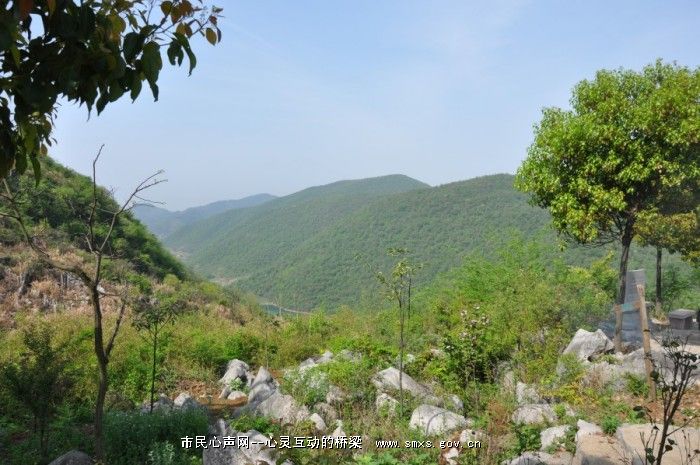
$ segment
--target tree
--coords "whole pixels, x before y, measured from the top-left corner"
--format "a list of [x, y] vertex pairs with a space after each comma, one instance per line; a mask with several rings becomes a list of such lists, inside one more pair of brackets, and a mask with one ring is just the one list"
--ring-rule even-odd
[[221, 33], [217, 25], [222, 9], [215, 6], [206, 6], [203, 1], [173, 0], [114, 0], [108, 1], [86, 0], [78, 2], [71, 0], [11, 0], [0, 2], [0, 178], [4, 178], [13, 168], [22, 174], [31, 162], [38, 182], [40, 171], [39, 157], [48, 153], [58, 101], [62, 99], [85, 106], [90, 113], [94, 107], [99, 115], [109, 104], [128, 94], [133, 101], [138, 97], [145, 81], [150, 87], [153, 96], [157, 101], [159, 92], [157, 83], [162, 66], [161, 50], [166, 47], [167, 58], [172, 65], [181, 65], [187, 55], [190, 74], [197, 63], [189, 39], [201, 34], [213, 45], [221, 41]]
[[[101, 148], [93, 162], [92, 183], [92, 199], [90, 210], [85, 218], [83, 237], [92, 259], [92, 263], [85, 263], [79, 260], [73, 260], [47, 250], [33, 236], [24, 218], [17, 193], [13, 191], [7, 178], [2, 180], [4, 192], [0, 193], [0, 216], [12, 219], [16, 221], [27, 244], [41, 261], [50, 267], [70, 273], [77, 277], [87, 289], [93, 312], [93, 345], [98, 367], [98, 391], [96, 400], [94, 421], [95, 453], [98, 461], [104, 461], [103, 423], [105, 398], [109, 387], [108, 368], [110, 357], [126, 311], [128, 300], [125, 292], [109, 292], [103, 287], [105, 263], [111, 258], [110, 241], [122, 216], [131, 207], [134, 200], [141, 199], [142, 192], [162, 182], [158, 177], [160, 172], [150, 176], [139, 184], [116, 210], [105, 212], [99, 200], [101, 191], [97, 186], [96, 175], [96, 166], [101, 153]], [[104, 316], [104, 298], [114, 299], [118, 308], [115, 324], [108, 338], [105, 337]]]
[[[656, 309], [659, 313], [662, 309], [663, 294], [662, 287], [662, 256], [664, 248], [671, 253], [680, 253], [683, 259], [693, 263], [697, 266], [700, 262], [700, 206], [697, 206], [700, 195], [700, 188], [696, 188], [695, 200], [691, 195], [686, 196], [692, 203], [684, 202], [676, 195], [673, 202], [667, 202], [655, 210], [640, 213], [636, 227], [638, 240], [642, 245], [656, 247], [656, 269], [655, 276], [656, 280], [655, 295]], [[684, 210], [691, 210], [687, 212], [673, 206], [688, 205]], [[696, 206], [695, 211], [691, 209]]]
[[535, 128], [535, 139], [516, 177], [516, 188], [531, 194], [531, 202], [549, 210], [555, 227], [559, 232], [580, 243], [618, 243], [622, 246], [618, 275], [618, 304], [624, 303], [627, 267], [631, 242], [637, 232], [637, 224], [641, 214], [655, 210], [664, 192], [687, 185], [697, 184], [700, 177], [700, 68], [692, 69], [659, 61], [638, 72], [624, 69], [599, 71], [593, 80], [584, 80], [575, 86], [571, 100], [572, 109], [544, 108], [541, 122]]
[[175, 289], [171, 289], [167, 291], [163, 290], [150, 296], [141, 296], [134, 308], [134, 313], [132, 319], [133, 325], [139, 330], [145, 332], [152, 350], [151, 371], [150, 402], [150, 407], [149, 411], [152, 413], [155, 399], [155, 384], [156, 376], [158, 343], [164, 329], [176, 319], [187, 308], [187, 300], [177, 293]]
[[73, 377], [67, 366], [68, 362], [64, 354], [65, 344], [56, 345], [53, 341], [53, 334], [49, 326], [44, 325], [40, 327], [30, 327], [25, 330], [23, 336], [26, 351], [22, 354], [18, 363], [6, 365], [0, 368], [0, 381], [16, 399], [27, 407], [33, 416], [35, 432], [39, 437], [39, 448], [42, 459], [47, 459], [49, 425], [51, 420], [68, 391], [73, 382]]
[[399, 314], [399, 383], [401, 415], [403, 415], [404, 407], [403, 375], [405, 347], [406, 343], [405, 338], [405, 328], [407, 319], [410, 318], [411, 310], [411, 296], [413, 281], [416, 271], [421, 268], [421, 264], [414, 264], [408, 259], [409, 251], [405, 249], [397, 248], [392, 248], [388, 250], [388, 255], [392, 257], [400, 257], [392, 269], [391, 274], [388, 276], [381, 272], [377, 272], [376, 276], [379, 282], [384, 286], [386, 293], [388, 299], [396, 303]]

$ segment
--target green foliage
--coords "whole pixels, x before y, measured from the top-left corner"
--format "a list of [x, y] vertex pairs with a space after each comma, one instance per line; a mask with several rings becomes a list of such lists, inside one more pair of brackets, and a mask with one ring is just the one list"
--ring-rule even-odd
[[[162, 65], [161, 44], [168, 44], [167, 57], [172, 65], [182, 65], [185, 53], [188, 57], [190, 74], [197, 61], [190, 46], [190, 37], [199, 34], [215, 45], [221, 38], [217, 23], [221, 8], [194, 5], [188, 1], [128, 2], [79, 2], [16, 0], [0, 9], [0, 73], [4, 78], [0, 82], [0, 178], [4, 178], [13, 167], [22, 173], [31, 161], [37, 179], [40, 173], [39, 158], [45, 155], [52, 142], [53, 120], [59, 99], [87, 106], [89, 113], [94, 107], [100, 114], [107, 105], [120, 99], [127, 93], [133, 101], [139, 96], [144, 80], [150, 86], [153, 96], [157, 101], [159, 91], [157, 83]], [[31, 27], [32, 20], [43, 27]]]
[[625, 373], [624, 378], [625, 378], [626, 390], [631, 394], [638, 397], [646, 398], [649, 391], [649, 387], [644, 377], [636, 375], [632, 373]]
[[31, 413], [35, 427], [38, 431], [41, 455], [45, 457], [48, 451], [48, 430], [51, 420], [57, 412], [59, 406], [67, 395], [73, 381], [73, 375], [68, 371], [65, 347], [57, 346], [54, 340], [52, 329], [48, 326], [28, 327], [24, 332], [23, 339], [25, 348], [18, 362], [6, 364], [0, 367], [0, 387], [4, 387], [19, 402]]
[[517, 440], [517, 449], [516, 453], [520, 454], [525, 451], [539, 450], [541, 446], [540, 434], [543, 428], [539, 425], [531, 425], [523, 424], [521, 425], [516, 425], [514, 430]]
[[188, 463], [187, 456], [202, 452], [180, 448], [180, 438], [187, 436], [207, 435], [208, 421], [206, 413], [196, 409], [182, 411], [164, 412], [155, 411], [151, 414], [110, 412], [106, 417], [105, 422], [106, 454], [108, 463], [116, 465], [149, 464], [150, 456], [156, 456], [160, 459], [167, 458], [167, 447], [163, 443], [170, 443], [175, 446], [173, 450], [174, 454], [170, 463], [177, 464]]
[[658, 61], [639, 72], [629, 70], [599, 71], [593, 81], [581, 81], [574, 89], [571, 101], [572, 111], [549, 107], [543, 111], [543, 117], [535, 131], [535, 140], [529, 150], [528, 157], [519, 170], [516, 183], [519, 188], [532, 194], [533, 203], [550, 210], [556, 228], [583, 243], [607, 238], [620, 239], [624, 228], [633, 226], [636, 214], [654, 207], [662, 190], [690, 183], [696, 184], [700, 174], [698, 151], [698, 135], [700, 131], [700, 113], [697, 106], [700, 93], [700, 69], [694, 70]]
[[311, 368], [291, 370], [286, 373], [281, 381], [281, 387], [284, 392], [289, 394], [302, 404], [311, 406], [319, 402], [324, 402], [330, 386], [327, 374], [316, 367]]
[[248, 432], [246, 431], [255, 430], [266, 436], [273, 435], [279, 435], [281, 430], [279, 424], [266, 417], [262, 416], [246, 415], [245, 414], [230, 422], [231, 427], [235, 431]]
[[613, 435], [616, 433], [617, 429], [622, 423], [618, 416], [614, 415], [609, 415], [604, 417], [601, 423], [601, 427], [604, 433], [608, 435]]
[[[85, 240], [87, 218], [90, 214], [92, 201], [92, 180], [58, 164], [47, 157], [44, 161], [44, 173], [40, 183], [30, 175], [12, 175], [7, 180], [18, 197], [20, 209], [32, 229], [45, 239], [60, 245], [70, 244], [87, 251]], [[186, 277], [185, 269], [169, 252], [165, 250], [154, 236], [129, 213], [125, 213], [116, 222], [107, 253], [133, 265], [135, 272], [161, 278], [172, 273], [181, 279]], [[97, 188], [96, 235], [98, 239], [106, 235], [112, 214], [120, 208], [106, 189]], [[105, 278], [129, 281], [142, 279], [126, 272], [116, 262], [112, 261], [105, 265]], [[10, 238], [11, 242], [19, 242], [18, 227], [13, 221], [0, 221], [0, 230], [10, 231], [0, 235]], [[4, 211], [5, 205], [0, 204], [0, 211]]]

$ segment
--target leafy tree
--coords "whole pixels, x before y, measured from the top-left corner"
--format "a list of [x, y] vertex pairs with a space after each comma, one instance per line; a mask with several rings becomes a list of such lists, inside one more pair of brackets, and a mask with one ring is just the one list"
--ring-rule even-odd
[[[32, 236], [17, 197], [6, 178], [1, 181], [4, 192], [0, 193], [1, 205], [6, 208], [0, 209], [0, 217], [12, 219], [18, 224], [25, 241], [40, 261], [52, 268], [73, 274], [79, 279], [88, 291], [89, 299], [93, 312], [93, 332], [94, 348], [98, 369], [98, 388], [94, 419], [95, 452], [98, 462], [104, 460], [104, 437], [103, 430], [105, 399], [109, 386], [108, 368], [113, 348], [125, 314], [128, 302], [122, 289], [118, 289], [114, 292], [108, 292], [103, 286], [106, 282], [105, 277], [106, 263], [115, 257], [110, 255], [110, 242], [116, 231], [115, 227], [141, 193], [163, 181], [156, 178], [160, 172], [150, 176], [140, 183], [131, 193], [125, 202], [103, 216], [98, 215], [99, 203], [99, 191], [96, 180], [96, 165], [102, 150], [93, 161], [91, 200], [88, 213], [84, 216], [83, 235], [93, 263], [87, 263], [74, 257], [65, 257], [47, 250]], [[104, 312], [105, 298], [114, 299], [118, 308], [116, 321], [111, 331], [106, 330], [104, 320]]]
[[18, 363], [8, 364], [0, 368], [0, 381], [17, 400], [26, 406], [33, 416], [35, 432], [39, 435], [40, 452], [43, 459], [47, 458], [48, 447], [48, 428], [51, 420], [72, 384], [72, 377], [67, 367], [68, 363], [64, 353], [65, 345], [56, 345], [53, 340], [53, 334], [49, 326], [33, 327], [25, 329], [23, 337], [26, 352], [22, 353]]
[[622, 249], [618, 277], [618, 303], [624, 303], [625, 279], [630, 248], [640, 215], [657, 207], [663, 193], [674, 188], [697, 183], [700, 176], [700, 68], [692, 69], [658, 61], [639, 72], [624, 69], [599, 71], [593, 80], [584, 80], [575, 86], [571, 100], [572, 109], [544, 108], [542, 121], [535, 127], [535, 139], [522, 166], [517, 170], [516, 187], [530, 194], [533, 203], [549, 210], [557, 230], [580, 243], [619, 243]]
[[384, 288], [388, 299], [396, 303], [399, 314], [399, 383], [401, 415], [403, 415], [405, 405], [404, 400], [403, 381], [404, 359], [406, 340], [406, 321], [411, 315], [411, 294], [416, 272], [421, 268], [421, 264], [414, 264], [408, 259], [409, 251], [401, 248], [392, 248], [388, 250], [388, 255], [392, 257], [399, 257], [399, 259], [393, 267], [389, 276], [381, 272], [377, 272], [376, 276], [378, 280]]
[[30, 161], [36, 174], [40, 173], [39, 156], [47, 153], [52, 140], [53, 123], [59, 98], [85, 105], [90, 113], [94, 107], [100, 114], [109, 103], [115, 102], [127, 93], [133, 101], [140, 95], [144, 80], [150, 88], [153, 96], [157, 101], [159, 92], [157, 83], [163, 62], [161, 52], [165, 47], [167, 58], [172, 65], [181, 65], [187, 55], [190, 74], [197, 63], [189, 39], [202, 34], [212, 45], [221, 41], [221, 33], [217, 25], [222, 9], [205, 5], [203, 1], [119, 0], [102, 1], [88, 0], [77, 2], [70, 0], [11, 0], [0, 2], [0, 178], [5, 177], [13, 168], [23, 173]]
[[[155, 399], [155, 383], [156, 377], [158, 344], [165, 328], [174, 321], [187, 308], [187, 301], [186, 296], [180, 293], [175, 289], [157, 291], [154, 295], [140, 296], [137, 303], [134, 307], [134, 312], [132, 322], [137, 329], [145, 333], [152, 349], [150, 399], [150, 412], [152, 412]], [[172, 276], [173, 280], [178, 279]], [[179, 287], [176, 282], [175, 287]]]

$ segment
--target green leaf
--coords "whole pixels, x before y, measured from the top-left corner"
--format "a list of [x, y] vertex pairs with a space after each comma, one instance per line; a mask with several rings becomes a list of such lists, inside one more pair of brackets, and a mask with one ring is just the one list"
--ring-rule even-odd
[[130, 32], [124, 37], [123, 48], [123, 52], [126, 62], [130, 63], [139, 54], [142, 43], [142, 39], [139, 34], [134, 32]]
[[211, 28], [207, 28], [205, 32], [205, 33], [206, 38], [210, 44], [215, 45], [216, 45], [217, 41], [217, 35], [215, 31]]

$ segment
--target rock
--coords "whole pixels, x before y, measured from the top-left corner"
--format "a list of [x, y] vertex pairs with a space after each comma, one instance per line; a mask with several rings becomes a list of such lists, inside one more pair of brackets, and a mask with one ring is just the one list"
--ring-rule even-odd
[[515, 373], [511, 370], [507, 370], [503, 376], [501, 382], [502, 389], [512, 395], [515, 391], [516, 387]]
[[[153, 407], [153, 411], [169, 411], [173, 409], [174, 405], [173, 401], [168, 397], [164, 394], [160, 393], [158, 397], [154, 402]], [[142, 404], [141, 412], [146, 413], [150, 412], [150, 401], [147, 401]]]
[[228, 362], [226, 371], [222, 377], [219, 381], [219, 383], [225, 386], [229, 386], [237, 379], [245, 384], [249, 382], [249, 371], [250, 369], [247, 363], [237, 359], [234, 359]]
[[343, 425], [342, 420], [337, 420], [336, 423], [336, 429], [331, 433], [331, 437], [335, 438], [346, 437], [347, 437], [347, 435], [343, 429]]
[[345, 395], [341, 389], [334, 385], [330, 385], [326, 397], [326, 403], [331, 405], [338, 404], [342, 403], [345, 399]]
[[[652, 425], [648, 424], [623, 424], [617, 430], [616, 437], [627, 456], [632, 458], [631, 465], [644, 465], [644, 461], [639, 458], [644, 455], [644, 446], [642, 440], [642, 434], [645, 438], [649, 438], [652, 431]], [[685, 427], [670, 436], [676, 443], [671, 450], [665, 453], [663, 460], [664, 465], [684, 465], [688, 462], [685, 456], [685, 452], [697, 449], [700, 444], [700, 428]]]
[[356, 362], [360, 360], [362, 358], [361, 354], [357, 354], [347, 349], [344, 349], [339, 352], [338, 357], [347, 360]]
[[417, 407], [413, 412], [409, 424], [411, 428], [417, 429], [430, 436], [438, 435], [461, 427], [468, 426], [469, 423], [466, 418], [462, 416], [441, 408], [430, 405], [424, 404]]
[[447, 405], [449, 405], [454, 411], [459, 412], [463, 412], [464, 410], [464, 404], [462, 400], [457, 395], [453, 394], [448, 396], [448, 401]]
[[332, 361], [333, 357], [333, 353], [329, 351], [325, 351], [316, 361], [316, 364], [321, 365], [329, 362]]
[[548, 449], [551, 446], [553, 446], [562, 441], [565, 437], [571, 426], [566, 425], [557, 426], [548, 428], [540, 432], [541, 445], [541, 449], [544, 450]]
[[581, 438], [592, 435], [602, 434], [602, 430], [599, 426], [592, 423], [587, 422], [583, 420], [579, 419], [577, 422], [577, 432], [574, 440], [578, 443]]
[[452, 448], [447, 451], [441, 454], [441, 456], [444, 462], [448, 465], [458, 465], [459, 449], [456, 448]]
[[203, 450], [203, 465], [220, 465], [243, 464], [253, 463], [257, 465], [275, 465], [277, 462], [277, 450], [269, 447], [269, 438], [254, 430], [243, 433], [234, 431], [224, 420], [220, 419], [216, 423], [212, 433], [220, 440], [224, 437], [233, 437], [237, 442], [244, 440], [248, 442], [249, 447], [222, 447], [216, 448], [210, 447]]
[[244, 392], [240, 391], [233, 391], [228, 394], [227, 399], [230, 400], [238, 400], [244, 398], [248, 397], [247, 396]]
[[256, 413], [278, 421], [284, 425], [295, 424], [304, 420], [309, 417], [309, 410], [304, 406], [299, 404], [292, 396], [283, 394], [276, 390], [268, 397], [257, 405], [254, 410]]
[[444, 351], [440, 349], [436, 348], [431, 348], [430, 351], [429, 351], [432, 357], [438, 359], [442, 359], [446, 357], [446, 355]]
[[277, 385], [271, 375], [264, 367], [260, 367], [257, 374], [252, 383], [250, 391], [248, 395], [249, 403], [258, 403], [263, 401], [272, 395], [277, 389]]
[[308, 418], [308, 420], [312, 421], [314, 423], [316, 431], [318, 432], [322, 432], [326, 431], [327, 427], [325, 422], [323, 418], [317, 413], [312, 413]]
[[227, 385], [225, 386], [224, 386], [219, 396], [220, 399], [227, 399], [231, 392], [232, 392], [230, 387]]
[[190, 394], [186, 392], [181, 392], [173, 402], [175, 408], [185, 411], [193, 409], [200, 409], [204, 407], [193, 398]]
[[52, 461], [49, 465], [93, 465], [93, 461], [91, 457], [84, 453], [76, 450], [72, 450]]
[[[372, 380], [372, 382], [379, 391], [391, 390], [398, 391], [400, 386], [399, 380], [400, 376], [400, 371], [394, 366], [378, 372]], [[417, 382], [407, 374], [403, 372], [402, 379], [403, 389], [414, 397], [422, 400], [428, 403], [436, 404], [440, 402], [430, 391], [427, 387]]]
[[336, 410], [329, 404], [325, 402], [321, 402], [313, 405], [313, 411], [319, 413], [324, 420], [325, 420], [326, 424], [334, 424], [338, 418]]
[[315, 367], [317, 365], [313, 358], [307, 358], [307, 359], [301, 362], [299, 366], [299, 370], [301, 371]]
[[[404, 353], [403, 365], [405, 366], [415, 362], [416, 358], [414, 354], [409, 353], [405, 354]], [[395, 360], [395, 366], [398, 368], [400, 364], [400, 359], [398, 355]]]
[[543, 452], [526, 452], [521, 455], [509, 461], [501, 462], [505, 465], [570, 465], [572, 460], [572, 455], [566, 452], [561, 452], [553, 455]]
[[593, 357], [603, 354], [609, 351], [613, 350], [613, 342], [607, 337], [603, 331], [599, 329], [594, 332], [590, 332], [583, 329], [579, 329], [562, 354], [572, 354], [582, 361], [591, 361]]
[[557, 417], [556, 414], [551, 406], [547, 404], [525, 404], [525, 405], [518, 407], [512, 415], [512, 419], [514, 423], [525, 424], [530, 424], [552, 422], [556, 421]]
[[542, 400], [534, 386], [529, 385], [521, 382], [517, 382], [516, 387], [516, 398], [519, 405], [528, 404], [533, 404], [540, 403]]
[[616, 440], [606, 436], [596, 435], [587, 435], [576, 441], [576, 452], [573, 459], [572, 465], [625, 465], [630, 463], [627, 459]]
[[396, 399], [384, 393], [380, 393], [377, 397], [375, 403], [377, 412], [379, 413], [382, 412], [392, 416], [395, 413], [399, 403]]

